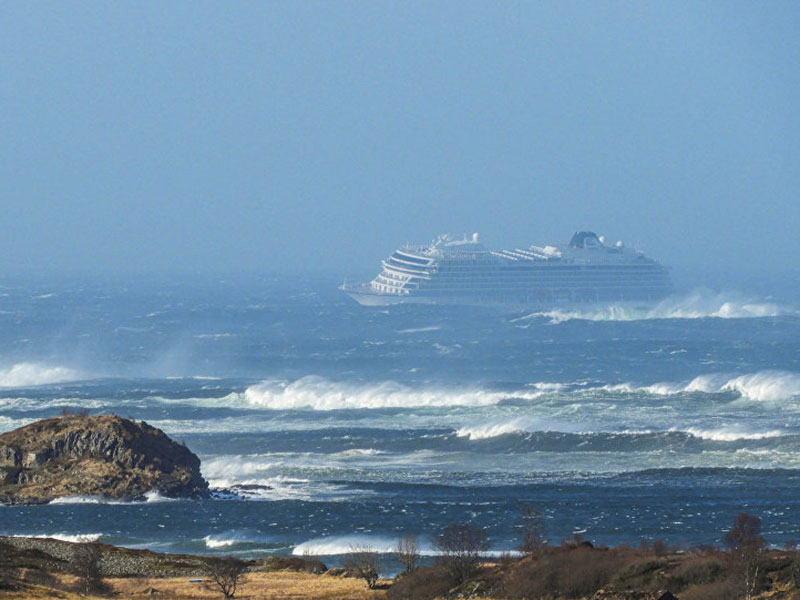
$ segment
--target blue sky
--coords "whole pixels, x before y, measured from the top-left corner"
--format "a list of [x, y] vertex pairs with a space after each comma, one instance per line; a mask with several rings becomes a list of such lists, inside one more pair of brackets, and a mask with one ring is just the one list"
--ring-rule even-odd
[[7, 2], [0, 5], [0, 203], [1, 269], [107, 272], [163, 270], [241, 271], [315, 269], [346, 275], [378, 267], [378, 260], [404, 241], [427, 241], [440, 232], [480, 232], [487, 245], [502, 247], [566, 241], [574, 230], [587, 228], [636, 245], [677, 269], [800, 268], [800, 35], [800, 3], [794, 2], [172, 2]]

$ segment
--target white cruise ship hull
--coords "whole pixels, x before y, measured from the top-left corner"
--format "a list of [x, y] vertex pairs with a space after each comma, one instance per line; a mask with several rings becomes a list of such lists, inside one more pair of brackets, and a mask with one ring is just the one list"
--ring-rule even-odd
[[449, 296], [403, 295], [374, 293], [369, 291], [358, 291], [347, 289], [342, 285], [341, 289], [362, 306], [379, 307], [406, 304], [442, 305], [484, 306], [513, 312], [527, 310], [535, 311], [560, 310], [575, 310], [611, 306], [634, 310], [648, 310], [657, 304], [659, 300], [581, 301], [566, 300], [546, 303], [533, 301], [529, 299], [508, 297], [504, 298], [486, 296], [482, 297], [465, 295]]
[[672, 285], [667, 269], [638, 251], [625, 247], [620, 243], [610, 248], [594, 232], [577, 232], [567, 246], [528, 247], [496, 252], [487, 249], [477, 241], [477, 233], [472, 240], [453, 241], [443, 236], [429, 246], [403, 246], [382, 262], [383, 270], [369, 283], [354, 286], [343, 285], [339, 288], [363, 306], [384, 306], [398, 304], [456, 304], [501, 307], [510, 310], [541, 310], [611, 306], [650, 307], [671, 293]]

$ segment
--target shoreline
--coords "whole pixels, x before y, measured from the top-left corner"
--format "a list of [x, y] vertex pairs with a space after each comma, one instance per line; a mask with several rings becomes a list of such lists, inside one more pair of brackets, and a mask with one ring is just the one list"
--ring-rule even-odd
[[[799, 596], [800, 550], [759, 548], [750, 558], [736, 549], [725, 551], [711, 546], [680, 550], [657, 543], [634, 548], [630, 546], [598, 547], [577, 538], [552, 547], [543, 547], [526, 555], [482, 558], [460, 583], [449, 582], [446, 563], [418, 566], [412, 572], [391, 578], [379, 578], [374, 590], [367, 587], [365, 580], [341, 568], [329, 569], [314, 557], [272, 557], [265, 559], [236, 560], [245, 575], [236, 598], [292, 598], [298, 600], [317, 598], [364, 600], [430, 600], [442, 598], [482, 598], [486, 600], [512, 600], [541, 597], [605, 600], [678, 598], [687, 600], [739, 597], [742, 569], [760, 566], [749, 597], [776, 600], [793, 600]], [[80, 543], [47, 538], [0, 536], [0, 599], [106, 597], [220, 598], [221, 594], [210, 581], [210, 567], [222, 557], [162, 553], [98, 543]], [[103, 592], [78, 596], [81, 580], [75, 565], [80, 552], [90, 546], [98, 550], [98, 570]]]

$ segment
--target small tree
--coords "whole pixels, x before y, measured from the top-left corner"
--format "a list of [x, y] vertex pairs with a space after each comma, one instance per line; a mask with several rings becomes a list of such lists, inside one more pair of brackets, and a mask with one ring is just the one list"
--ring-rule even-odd
[[225, 598], [234, 598], [238, 588], [244, 583], [245, 574], [247, 569], [247, 563], [234, 557], [211, 558], [207, 564], [208, 576]]
[[483, 552], [488, 548], [486, 535], [483, 529], [467, 524], [455, 524], [447, 527], [436, 541], [436, 548], [440, 554], [439, 561], [450, 576], [454, 585], [458, 585], [465, 582], [476, 570]]
[[81, 594], [88, 595], [92, 593], [104, 591], [103, 579], [100, 566], [100, 562], [102, 555], [102, 550], [100, 545], [96, 543], [83, 543], [76, 546], [73, 557], [73, 568], [75, 573], [78, 577]]
[[345, 568], [355, 576], [365, 580], [369, 589], [374, 589], [379, 578], [380, 558], [377, 552], [369, 546], [363, 545], [350, 545], [350, 551], [345, 560]]
[[761, 562], [765, 545], [765, 541], [761, 534], [761, 521], [758, 517], [744, 513], [740, 513], [735, 520], [733, 526], [724, 536], [725, 543], [729, 547], [738, 585], [740, 586], [743, 597], [749, 600], [757, 589], [761, 572]]
[[417, 567], [420, 557], [418, 538], [414, 535], [407, 535], [399, 539], [397, 545], [395, 554], [405, 573], [410, 573]]
[[524, 507], [521, 512], [522, 530], [522, 537], [519, 549], [523, 554], [530, 555], [538, 554], [547, 544], [544, 520], [544, 516], [542, 512], [531, 507]]

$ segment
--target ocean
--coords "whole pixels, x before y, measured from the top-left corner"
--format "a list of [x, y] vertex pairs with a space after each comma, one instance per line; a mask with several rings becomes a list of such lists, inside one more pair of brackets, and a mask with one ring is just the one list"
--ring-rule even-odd
[[401, 535], [416, 534], [429, 554], [436, 535], [449, 524], [469, 523], [486, 529], [492, 553], [516, 549], [522, 508], [542, 510], [548, 537], [553, 544], [576, 533], [598, 545], [660, 540], [679, 547], [721, 543], [725, 530], [741, 510], [761, 517], [766, 540], [775, 546], [800, 538], [800, 314], [790, 298], [694, 289], [680, 293], [644, 312], [617, 308], [539, 313], [505, 313], [486, 308], [422, 306], [361, 307], [336, 289], [337, 281], [325, 277], [199, 278], [48, 281], [44, 278], [0, 281], [0, 432], [69, 410], [108, 413], [144, 420], [189, 446], [201, 458], [203, 475], [218, 492], [213, 500], [172, 500], [153, 495], [144, 503], [117, 503], [77, 497], [42, 506], [0, 506], [0, 534], [91, 540], [158, 551], [260, 556], [315, 554], [336, 565], [352, 545], [363, 544], [388, 553]]

